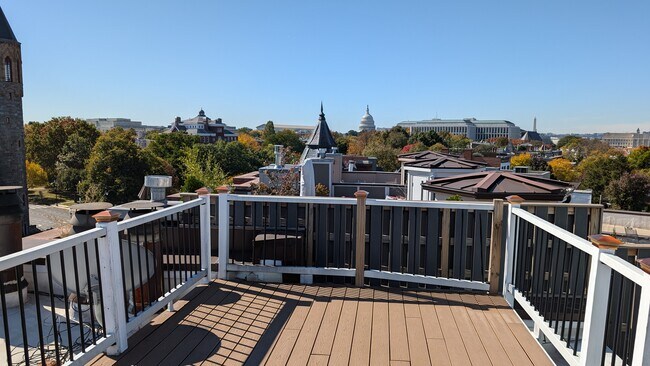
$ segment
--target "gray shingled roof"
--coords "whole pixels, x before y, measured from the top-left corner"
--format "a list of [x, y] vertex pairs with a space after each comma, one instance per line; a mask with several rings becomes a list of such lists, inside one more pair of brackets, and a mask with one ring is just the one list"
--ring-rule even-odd
[[17, 41], [17, 40], [7, 19], [1, 7], [0, 8], [0, 39], [8, 40]]
[[336, 143], [327, 124], [323, 110], [322, 102], [321, 104], [321, 112], [319, 116], [318, 124], [307, 143], [307, 147], [315, 149], [337, 147]]

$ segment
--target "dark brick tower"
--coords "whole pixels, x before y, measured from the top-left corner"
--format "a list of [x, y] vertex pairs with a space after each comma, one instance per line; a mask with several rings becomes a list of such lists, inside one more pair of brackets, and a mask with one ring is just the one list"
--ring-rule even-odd
[[23, 92], [21, 45], [17, 40], [1, 8], [0, 9], [0, 61], [2, 65], [2, 75], [0, 75], [0, 186], [20, 186], [25, 187], [21, 196], [23, 204], [23, 234], [27, 235], [29, 226], [25, 161], [25, 155], [24, 132], [22, 102]]

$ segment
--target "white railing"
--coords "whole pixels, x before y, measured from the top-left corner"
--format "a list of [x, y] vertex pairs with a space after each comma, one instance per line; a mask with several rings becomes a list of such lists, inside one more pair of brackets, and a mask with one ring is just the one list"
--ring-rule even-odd
[[[443, 275], [418, 273], [417, 269], [409, 273], [387, 270], [371, 269], [365, 255], [366, 245], [372, 250], [380, 250], [376, 235], [366, 228], [366, 207], [371, 211], [374, 207], [390, 209], [397, 208], [415, 209], [419, 212], [429, 209], [439, 209], [443, 227], [437, 236], [442, 236], [441, 243], [427, 241], [428, 228], [420, 228], [420, 223], [414, 224], [418, 232], [417, 237], [409, 231], [397, 234], [399, 244], [389, 244], [391, 248], [403, 245], [402, 240], [408, 240], [411, 245], [408, 261], [414, 261], [413, 252], [429, 245], [439, 245], [443, 248], [441, 257], [447, 258], [450, 250], [449, 237], [457, 237], [456, 245], [460, 247], [461, 243], [460, 238], [461, 234], [467, 236], [466, 229], [455, 236], [449, 220], [451, 210], [469, 210], [473, 212], [484, 212], [485, 228], [490, 229], [487, 225], [488, 213], [495, 209], [494, 203], [486, 203], [386, 200], [359, 198], [260, 196], [222, 193], [218, 195], [219, 261], [219, 278], [226, 279], [229, 272], [260, 273], [299, 274], [302, 280], [309, 282], [313, 275], [356, 277], [356, 283], [362, 283], [364, 278], [388, 281], [393, 281], [484, 290], [489, 290], [489, 283], [482, 281], [454, 278], [444, 274], [446, 268], [450, 267], [446, 259], [441, 259]], [[304, 262], [311, 263], [316, 254], [313, 250], [318, 223], [313, 220], [328, 220], [324, 217], [316, 217], [306, 211], [310, 205], [344, 206], [354, 218], [347, 227], [334, 229], [341, 233], [327, 232], [324, 240], [347, 246], [340, 250], [347, 256], [346, 266], [286, 265], [275, 265], [280, 258], [264, 258], [274, 265], [260, 265], [250, 260], [235, 261], [230, 254], [235, 223], [238, 217], [238, 228], [243, 231], [250, 230], [256, 235], [262, 231], [261, 226], [268, 225], [271, 218], [256, 218], [265, 207], [270, 211], [269, 205], [286, 207], [287, 213], [289, 204], [301, 204], [305, 212], [299, 219], [294, 212], [294, 218], [290, 219], [288, 214], [280, 220], [275, 213], [275, 220], [286, 224], [275, 224], [269, 231], [281, 236], [286, 244], [289, 236], [297, 242], [299, 237], [306, 244], [305, 253], [301, 254], [309, 259]], [[246, 202], [257, 203], [260, 207], [256, 215], [252, 205], [246, 213], [246, 205], [240, 205], [237, 209], [238, 214], [230, 214], [236, 209], [233, 205], [238, 202]], [[392, 243], [397, 239], [390, 236], [379, 235], [379, 241], [388, 240]], [[357, 231], [359, 222], [363, 222], [361, 231]], [[476, 242], [487, 244], [487, 238], [480, 242], [477, 237]], [[487, 273], [487, 264], [481, 269]], [[265, 228], [263, 236], [265, 241], [267, 236]], [[303, 223], [299, 231], [299, 221]]]
[[[206, 282], [211, 278], [210, 229], [210, 201], [207, 195], [196, 199], [123, 221], [98, 222], [96, 228], [0, 258], [0, 271], [24, 271], [25, 275], [33, 273], [28, 287], [36, 304], [25, 304], [22, 296], [16, 296], [16, 303], [20, 303], [14, 315], [8, 306], [3, 306], [3, 340], [6, 351], [0, 359], [0, 363], [6, 364], [28, 361], [29, 357], [38, 358], [38, 362], [53, 360], [59, 363], [84, 364], [100, 353], [118, 354], [127, 349], [129, 336], [148, 322], [161, 309], [166, 306], [173, 311], [173, 302], [200, 281]], [[128, 298], [130, 290], [144, 298], [145, 289], [126, 289], [124, 273], [134, 276], [134, 267], [141, 275], [140, 260], [135, 263], [125, 256], [125, 251], [130, 251], [131, 241], [124, 239], [125, 233], [144, 227], [152, 227], [148, 235], [145, 229], [144, 239], [150, 234], [151, 241], [164, 239], [170, 245], [181, 239], [158, 233], [159, 237], [153, 240], [154, 223], [173, 222], [178, 226], [169, 230], [180, 230], [181, 223], [173, 221], [173, 216], [192, 210], [196, 211], [197, 206], [199, 210], [197, 230], [200, 248], [200, 263], [192, 263], [197, 269], [171, 286], [162, 285], [161, 295], [144, 306], [144, 300], [140, 299], [142, 310], [128, 314], [129, 301], [135, 302], [134, 298]], [[61, 340], [55, 328], [56, 352], [50, 350], [50, 346], [44, 342], [43, 329], [28, 329], [25, 325], [29, 316], [38, 317], [39, 322], [46, 316], [53, 327], [63, 323], [70, 334], [70, 324], [76, 320], [69, 307], [76, 300], [68, 300], [68, 295], [74, 293], [77, 299], [82, 296], [84, 282], [88, 288], [86, 296], [91, 296], [91, 317], [85, 319], [84, 323], [92, 322], [92, 337], [81, 351], [71, 346], [79, 342]], [[98, 289], [93, 300], [90, 288], [92, 281], [85, 281], [86, 277], [99, 279]], [[16, 324], [22, 323], [22, 329], [10, 328], [11, 316], [19, 316]], [[2, 284], [2, 300], [5, 305], [10, 301]], [[38, 299], [51, 309], [46, 311], [40, 308]], [[84, 324], [78, 324], [79, 332], [83, 333]], [[158, 275], [164, 276], [163, 269], [158, 267]], [[43, 270], [37, 270], [39, 266], [47, 268], [47, 273]], [[154, 258], [151, 262], [159, 265]], [[146, 281], [153, 277], [147, 276]], [[91, 338], [89, 330], [87, 337]]]
[[[638, 315], [634, 316], [635, 326], [625, 325], [635, 333], [626, 336], [633, 336], [634, 342], [632, 365], [642, 365], [650, 363], [650, 347], [647, 339], [649, 323], [650, 299], [650, 277], [640, 269], [616, 256], [613, 249], [600, 249], [588, 241], [522, 209], [516, 204], [510, 204], [508, 214], [508, 231], [505, 253], [503, 295], [512, 307], [516, 301], [534, 322], [534, 332], [543, 334], [570, 365], [598, 365], [604, 358], [609, 363], [613, 357], [617, 365], [624, 362], [606, 347], [605, 342], [607, 324], [613, 320], [609, 318], [610, 311], [607, 299], [612, 297], [610, 282], [614, 271], [641, 287]], [[572, 258], [579, 258], [576, 264], [566, 257], [560, 268], [558, 256], [564, 256], [567, 248], [571, 248]], [[572, 296], [570, 319], [566, 330], [567, 299]], [[580, 286], [581, 262], [588, 277], [582, 278], [584, 285]], [[563, 273], [567, 260], [575, 273]], [[574, 318], [576, 301], [580, 309]], [[544, 259], [549, 252], [555, 255]], [[562, 304], [561, 296], [566, 296]], [[634, 306], [631, 300], [628, 306]], [[532, 286], [526, 281], [533, 281]]]

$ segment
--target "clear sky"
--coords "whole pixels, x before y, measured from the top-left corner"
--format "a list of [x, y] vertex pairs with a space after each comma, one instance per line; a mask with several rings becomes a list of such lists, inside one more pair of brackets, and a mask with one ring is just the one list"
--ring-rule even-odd
[[506, 119], [528, 129], [536, 115], [540, 132], [580, 132], [650, 130], [650, 1], [482, 1], [241, 1], [117, 1], [48, 1], [14, 0], [0, 3], [22, 45], [25, 89], [24, 108], [25, 121], [44, 121], [53, 116], [68, 115], [84, 118], [123, 117], [159, 125], [171, 124], [175, 116], [193, 118], [202, 106], [211, 118], [221, 117], [228, 125], [252, 127], [271, 119], [277, 123], [315, 124], [322, 99], [331, 128], [342, 131], [356, 129], [367, 103], [379, 127], [389, 127], [402, 120], [440, 118]]

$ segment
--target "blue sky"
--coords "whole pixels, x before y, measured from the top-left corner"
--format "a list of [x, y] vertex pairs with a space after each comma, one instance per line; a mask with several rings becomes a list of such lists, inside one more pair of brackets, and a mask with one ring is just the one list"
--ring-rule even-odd
[[175, 116], [194, 117], [202, 106], [212, 118], [221, 117], [228, 125], [252, 127], [271, 119], [277, 123], [315, 124], [322, 99], [331, 128], [342, 131], [356, 128], [368, 103], [378, 126], [387, 127], [405, 119], [450, 118], [509, 119], [523, 128], [530, 128], [536, 115], [540, 132], [578, 132], [650, 130], [650, 1], [635, 1], [201, 1], [20, 1], [2, 2], [2, 7], [23, 47], [24, 121], [42, 121], [61, 114], [79, 117], [124, 117], [162, 126], [171, 123]]

